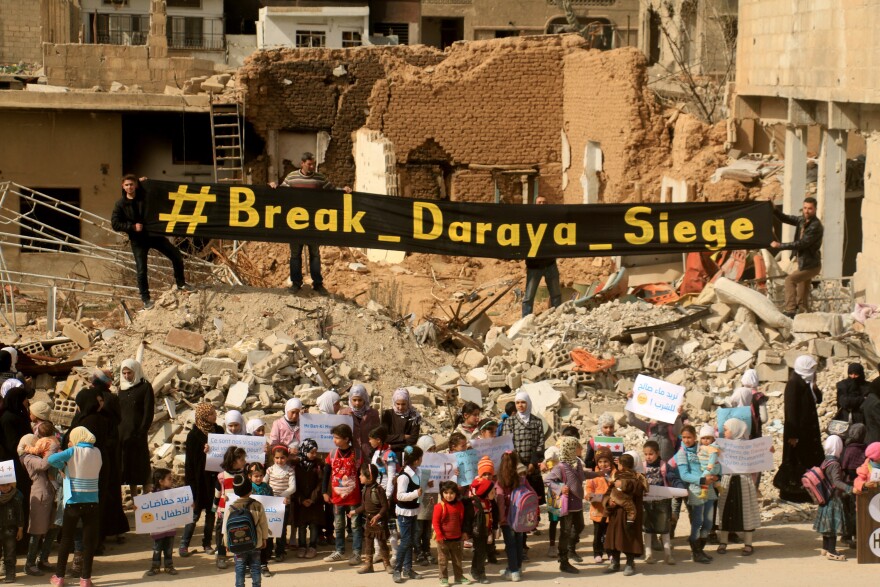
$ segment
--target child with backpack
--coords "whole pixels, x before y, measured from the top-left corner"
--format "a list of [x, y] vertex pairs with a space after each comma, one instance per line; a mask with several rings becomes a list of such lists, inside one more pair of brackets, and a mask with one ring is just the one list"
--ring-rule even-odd
[[837, 534], [843, 534], [847, 532], [845, 511], [841, 498], [842, 494], [852, 494], [853, 487], [844, 482], [839, 459], [843, 451], [843, 441], [838, 435], [832, 435], [827, 438], [823, 445], [825, 458], [821, 466], [828, 497], [824, 504], [819, 505], [816, 519], [812, 528], [822, 535], [823, 539], [822, 555], [829, 560], [836, 561], [845, 561], [847, 557], [836, 550]]
[[370, 463], [376, 466], [378, 471], [378, 476], [375, 480], [378, 485], [386, 490], [386, 498], [390, 498], [393, 493], [393, 486], [398, 470], [398, 459], [396, 454], [387, 442], [388, 432], [386, 428], [381, 425], [372, 429], [369, 433], [369, 443], [373, 450], [371, 454]]
[[5, 576], [4, 583], [14, 583], [16, 579], [16, 542], [22, 540], [26, 523], [24, 512], [24, 499], [22, 493], [16, 488], [16, 482], [0, 484], [0, 548], [5, 568]]
[[362, 488], [361, 505], [348, 516], [361, 515], [365, 516], [364, 545], [362, 554], [363, 566], [356, 572], [360, 574], [373, 573], [373, 555], [374, 543], [379, 546], [377, 550], [387, 572], [392, 572], [388, 542], [388, 531], [387, 522], [389, 503], [384, 489], [376, 482], [379, 476], [377, 467], [372, 464], [362, 464], [360, 471], [360, 480]]
[[[241, 447], [229, 446], [225, 452], [221, 465], [222, 471], [217, 474], [217, 484], [215, 488], [215, 494], [214, 501], [217, 519], [221, 521], [224, 517], [228, 493], [232, 491], [234, 477], [238, 474], [244, 474], [247, 461], [246, 451]], [[227, 558], [227, 550], [224, 541], [225, 531], [222, 524], [215, 526], [216, 558], [216, 565], [218, 569], [226, 569], [228, 565]]]
[[[675, 565], [670, 533], [670, 521], [672, 510], [672, 498], [644, 501], [643, 537], [645, 548], [645, 564], [652, 564], [657, 562], [652, 549], [652, 539], [655, 534], [659, 534], [662, 539], [666, 565]], [[675, 469], [667, 466], [666, 462], [661, 458], [659, 444], [655, 441], [649, 440], [644, 443], [643, 450], [646, 470], [645, 475], [649, 486], [670, 487], [682, 486]]]
[[419, 468], [423, 454], [422, 449], [418, 447], [406, 446], [403, 451], [403, 458], [404, 470], [397, 476], [395, 496], [396, 500], [395, 512], [400, 536], [393, 575], [394, 583], [402, 583], [407, 579], [418, 579], [422, 577], [412, 570], [415, 531], [420, 499], [423, 493]]
[[596, 466], [594, 471], [599, 474], [586, 481], [585, 498], [589, 500], [590, 506], [590, 518], [593, 524], [594, 537], [592, 546], [595, 564], [602, 564], [605, 552], [604, 543], [608, 522], [604, 504], [604, 498], [608, 491], [609, 487], [610, 476], [614, 470], [613, 454], [608, 447], [602, 446], [595, 453]]
[[435, 538], [438, 548], [438, 559], [440, 582], [441, 587], [449, 585], [448, 572], [448, 563], [452, 563], [454, 579], [453, 584], [471, 585], [471, 581], [464, 575], [462, 563], [463, 553], [463, 540], [466, 536], [465, 519], [465, 506], [459, 498], [459, 486], [453, 481], [447, 481], [441, 484], [440, 491], [441, 501], [435, 505], [432, 520]]
[[[866, 426], [861, 423], [853, 423], [847, 431], [843, 455], [841, 459], [841, 466], [846, 484], [854, 484], [857, 477], [857, 470], [865, 461], [865, 451], [867, 447], [865, 440], [867, 432]], [[855, 495], [844, 495], [843, 500], [848, 522], [848, 529], [855, 533], [856, 527], [856, 500]], [[851, 533], [842, 537], [843, 542], [848, 544], [852, 548], [856, 548], [856, 544]]]
[[496, 500], [498, 504], [500, 524], [504, 539], [507, 558], [507, 568], [501, 573], [504, 579], [516, 582], [521, 581], [525, 541], [525, 534], [535, 529], [538, 519], [538, 502], [537, 495], [527, 481], [528, 468], [520, 462], [515, 452], [502, 454], [496, 488]]
[[318, 455], [317, 443], [314, 439], [306, 438], [299, 445], [299, 452], [301, 456], [295, 466], [295, 481], [297, 490], [294, 496], [294, 508], [293, 517], [296, 523], [298, 548], [297, 553], [298, 558], [313, 559], [317, 553], [318, 527], [323, 519], [323, 509], [324, 503], [322, 498], [323, 472]]
[[[324, 558], [324, 562], [336, 562], [345, 560], [345, 532], [348, 513], [360, 505], [361, 494], [359, 484], [360, 458], [352, 444], [353, 434], [352, 429], [346, 424], [340, 424], [330, 429], [335, 447], [327, 457], [324, 469], [323, 492], [325, 502], [333, 505], [335, 538], [335, 552]], [[363, 516], [354, 516], [352, 525], [353, 529], [353, 553], [349, 560], [349, 565], [354, 566], [361, 562], [363, 531]]]
[[[494, 496], [489, 502], [491, 509], [491, 531], [488, 536], [486, 559], [490, 564], [498, 564], [497, 553], [496, 535], [499, 528], [499, 518], [498, 505]], [[477, 479], [483, 479], [491, 482], [493, 489], [497, 480], [494, 463], [486, 454], [478, 460], [477, 473]], [[471, 490], [474, 489], [472, 484]]]
[[[176, 575], [178, 574], [174, 567], [172, 559], [174, 538], [176, 534], [176, 530], [172, 529], [161, 533], [151, 534], [153, 542], [153, 551], [151, 568], [145, 574], [145, 576], [154, 576], [159, 573], [161, 565], [161, 561], [163, 554], [165, 559], [165, 572], [169, 575]], [[151, 483], [153, 492], [163, 491], [168, 490], [173, 488], [173, 473], [168, 469], [162, 468], [158, 468], [153, 471]]]
[[471, 484], [473, 515], [473, 521], [470, 531], [473, 547], [473, 553], [471, 565], [471, 575], [474, 581], [484, 584], [489, 584], [485, 569], [488, 556], [489, 541], [494, 532], [493, 506], [495, 499], [495, 482], [489, 478], [478, 476]]
[[289, 452], [287, 447], [283, 445], [278, 445], [272, 448], [272, 454], [273, 464], [266, 471], [266, 479], [274, 495], [285, 498], [285, 510], [281, 535], [269, 541], [273, 543], [276, 562], [283, 562], [286, 556], [287, 534], [288, 528], [291, 524], [291, 498], [296, 490], [295, 470], [289, 463]]
[[561, 572], [574, 574], [578, 574], [579, 570], [570, 564], [570, 552], [574, 550], [576, 538], [584, 528], [583, 510], [584, 486], [586, 474], [577, 455], [580, 444], [574, 436], [561, 436], [557, 442], [559, 461], [545, 478], [545, 483], [549, 485], [556, 483], [561, 485], [559, 491], [567, 503], [560, 513], [560, 533], [558, 547], [558, 560]]
[[[275, 495], [271, 486], [265, 481], [266, 471], [262, 463], [255, 462], [247, 465], [247, 473], [252, 485], [252, 494], [257, 495], [273, 497]], [[272, 538], [269, 538], [260, 553], [261, 573], [267, 577], [272, 577], [273, 575], [269, 568], [268, 563], [272, 555], [273, 545]]]
[[261, 565], [260, 552], [266, 545], [269, 535], [268, 522], [262, 505], [250, 497], [252, 490], [252, 481], [241, 472], [233, 476], [233, 490], [237, 499], [226, 508], [221, 525], [228, 550], [233, 553], [235, 564], [235, 587], [245, 587], [245, 575], [248, 570], [251, 575], [253, 587], [261, 587]]

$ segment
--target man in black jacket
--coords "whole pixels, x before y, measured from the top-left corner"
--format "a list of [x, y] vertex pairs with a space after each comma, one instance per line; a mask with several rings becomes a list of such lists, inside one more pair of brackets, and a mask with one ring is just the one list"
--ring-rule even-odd
[[[562, 299], [559, 270], [555, 258], [527, 258], [525, 262], [527, 274], [525, 293], [522, 305], [522, 317], [532, 314], [535, 297], [542, 278], [545, 282], [548, 289], [552, 308], [561, 305]], [[535, 205], [544, 205], [548, 202], [544, 196], [538, 196], [535, 201]]]
[[821, 272], [821, 251], [823, 236], [823, 225], [816, 216], [817, 200], [812, 197], [805, 197], [801, 216], [784, 214], [774, 208], [775, 216], [782, 222], [796, 227], [796, 239], [790, 243], [771, 242], [771, 247], [777, 250], [792, 250], [798, 262], [798, 269], [787, 276], [784, 283], [785, 297], [784, 313], [791, 318], [797, 312], [810, 312], [811, 280]]
[[183, 257], [180, 252], [165, 236], [149, 234], [146, 229], [145, 220], [145, 212], [146, 202], [137, 176], [130, 174], [123, 177], [122, 186], [123, 194], [115, 205], [111, 219], [113, 230], [126, 233], [129, 239], [135, 262], [138, 289], [145, 309], [150, 309], [155, 305], [150, 296], [147, 274], [147, 262], [150, 249], [154, 249], [166, 256], [172, 264], [175, 281], [179, 290], [187, 292], [195, 290], [185, 282]]

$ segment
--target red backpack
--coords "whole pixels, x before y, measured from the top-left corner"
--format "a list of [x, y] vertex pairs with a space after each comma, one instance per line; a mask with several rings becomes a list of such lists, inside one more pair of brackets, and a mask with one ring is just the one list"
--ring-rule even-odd
[[804, 473], [801, 479], [802, 485], [814, 503], [821, 506], [826, 505], [831, 499], [833, 492], [833, 488], [830, 482], [825, 475], [825, 468], [828, 461], [824, 461], [821, 465], [812, 467]]

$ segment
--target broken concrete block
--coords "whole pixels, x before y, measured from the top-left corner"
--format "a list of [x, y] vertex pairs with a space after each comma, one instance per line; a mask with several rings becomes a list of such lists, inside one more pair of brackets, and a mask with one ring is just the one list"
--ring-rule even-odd
[[533, 330], [536, 317], [534, 314], [530, 314], [516, 321], [507, 331], [507, 337], [512, 340], [525, 335]]
[[709, 332], [714, 332], [729, 318], [732, 312], [731, 307], [726, 304], [718, 302], [711, 305], [711, 308], [713, 315], [701, 320], [701, 323], [704, 329]]
[[291, 364], [292, 360], [291, 355], [283, 354], [272, 354], [267, 357], [254, 366], [253, 374], [261, 378], [267, 379], [269, 378], [280, 369]]
[[51, 375], [46, 373], [42, 373], [37, 375], [34, 379], [33, 385], [34, 389], [41, 390], [54, 390], [56, 385], [55, 378]]
[[700, 348], [700, 342], [696, 340], [690, 340], [681, 345], [680, 349], [683, 355], [683, 356], [687, 357]]
[[512, 341], [504, 334], [500, 333], [495, 339], [490, 346], [486, 344], [486, 356], [490, 358], [497, 356], [501, 356], [512, 350], [514, 346]]
[[784, 382], [788, 380], [789, 376], [788, 366], [780, 364], [768, 364], [759, 364], [756, 369], [760, 381], [765, 382]]
[[325, 388], [318, 386], [303, 385], [295, 388], [295, 395], [305, 403], [310, 404], [314, 404], [318, 397], [323, 394], [326, 390]]
[[542, 380], [546, 375], [546, 370], [542, 367], [535, 365], [528, 367], [528, 369], [522, 373], [522, 378], [525, 382], [525, 380], [534, 382]]
[[756, 323], [756, 315], [747, 308], [743, 306], [739, 306], [736, 310], [734, 314], [734, 322], [738, 324], [749, 323]]
[[778, 365], [783, 363], [783, 355], [779, 351], [769, 350], [759, 350], [757, 357], [757, 364], [767, 364]]
[[479, 387], [486, 387], [488, 379], [488, 374], [485, 368], [480, 367], [469, 370], [465, 375], [465, 381], [471, 385]]
[[724, 277], [720, 277], [715, 283], [715, 292], [719, 300], [727, 304], [736, 304], [746, 307], [757, 315], [760, 319], [771, 327], [780, 328], [791, 328], [791, 319], [784, 315], [767, 296], [755, 290]]
[[433, 393], [429, 392], [426, 388], [414, 386], [411, 386], [406, 388], [410, 394], [410, 399], [413, 404], [425, 407], [429, 407], [431, 408], [436, 407], [436, 402]]
[[615, 385], [615, 391], [621, 394], [626, 394], [633, 390], [634, 386], [634, 381], [630, 379], [626, 379], [624, 378], [617, 381]]
[[662, 365], [662, 357], [666, 348], [666, 341], [657, 337], [651, 337], [645, 347], [645, 352], [642, 360], [644, 368], [651, 370], [659, 370]]
[[204, 395], [204, 400], [210, 403], [218, 408], [222, 406], [225, 400], [225, 396], [223, 392], [219, 390], [212, 390]]
[[834, 345], [833, 341], [824, 339], [814, 339], [810, 341], [808, 348], [809, 353], [825, 358], [830, 358], [833, 354]]
[[522, 384], [522, 374], [514, 371], [512, 371], [507, 374], [506, 379], [506, 383], [508, 388], [513, 389], [518, 389]]
[[468, 326], [468, 328], [463, 332], [470, 337], [478, 339], [484, 337], [488, 340], [489, 331], [493, 328], [493, 322], [485, 313], [481, 313], [477, 319]]
[[726, 356], [726, 361], [729, 368], [744, 369], [749, 367], [751, 362], [754, 357], [752, 353], [747, 350], [737, 350], [727, 357]]
[[79, 323], [75, 322], [71, 322], [64, 326], [62, 332], [63, 336], [69, 338], [83, 349], [89, 349], [92, 344], [90, 334], [88, 329]]
[[528, 363], [532, 364], [535, 363], [535, 352], [529, 341], [522, 341], [517, 348], [516, 355], [516, 361], [520, 363]]
[[[256, 365], [274, 353], [268, 350], [252, 350], [247, 352], [247, 357], [244, 369], [246, 371], [253, 371]], [[278, 344], [276, 343], [275, 345], [271, 345], [270, 348], [272, 348]]]
[[482, 353], [474, 349], [464, 349], [457, 357], [457, 361], [469, 369], [473, 369], [485, 365], [487, 362], [487, 357]]
[[840, 314], [832, 313], [817, 313], [802, 313], [795, 316], [792, 328], [792, 333], [827, 333], [833, 336], [837, 336], [841, 333], [843, 328]]
[[642, 368], [642, 361], [638, 356], [626, 355], [618, 358], [613, 368], [614, 371], [619, 373], [622, 372], [637, 371]]
[[238, 363], [232, 359], [224, 358], [203, 357], [199, 362], [199, 371], [205, 375], [218, 376], [222, 375], [223, 371], [229, 371], [235, 374], [238, 374]]
[[238, 382], [232, 385], [227, 393], [224, 406], [230, 409], [241, 410], [247, 405], [247, 397], [250, 391], [247, 383], [243, 382]]
[[206, 343], [203, 336], [199, 333], [177, 328], [172, 328], [168, 333], [164, 342], [167, 345], [186, 350], [194, 354], [204, 354], [206, 349]]
[[713, 404], [713, 399], [711, 395], [707, 395], [693, 390], [686, 391], [685, 398], [687, 404], [697, 410], [710, 410]]
[[459, 399], [463, 402], [471, 401], [477, 405], [482, 407], [482, 393], [479, 388], [467, 385], [458, 385], [458, 391]]
[[750, 353], [754, 354], [758, 352], [766, 343], [754, 322], [743, 322], [737, 330], [736, 335]]
[[647, 343], [651, 336], [647, 333], [637, 333], [632, 335], [632, 339], [634, 343], [639, 344], [643, 344]]
[[78, 409], [75, 401], [68, 399], [56, 398], [50, 417], [50, 421], [57, 426], [69, 427]]
[[72, 341], [54, 345], [50, 348], [49, 353], [52, 357], [65, 357], [81, 349], [80, 345]]
[[833, 357], [838, 358], [847, 358], [849, 355], [849, 347], [845, 343], [836, 341], [833, 344]]

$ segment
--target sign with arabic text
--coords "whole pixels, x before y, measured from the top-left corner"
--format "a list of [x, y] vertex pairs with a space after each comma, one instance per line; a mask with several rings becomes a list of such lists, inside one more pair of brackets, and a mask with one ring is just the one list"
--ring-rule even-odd
[[633, 413], [644, 417], [648, 419], [673, 424], [678, 416], [678, 410], [684, 399], [685, 388], [662, 380], [639, 374], [633, 386], [633, 395], [627, 403], [625, 409]]
[[423, 455], [421, 464], [419, 467], [420, 474], [429, 474], [428, 480], [427, 493], [439, 493], [439, 487], [441, 483], [451, 480], [456, 480], [457, 460], [455, 454], [434, 453], [428, 452]]
[[513, 439], [513, 435], [504, 435], [488, 439], [475, 439], [471, 441], [471, 445], [478, 457], [477, 462], [484, 456], [488, 456], [493, 463], [496, 473], [500, 467], [501, 458], [505, 452], [514, 451]]
[[133, 497], [135, 506], [136, 534], [151, 534], [164, 532], [180, 528], [193, 521], [193, 498], [191, 489], [188, 485], [183, 487], [149, 493]]
[[265, 512], [269, 526], [270, 536], [279, 538], [282, 534], [284, 521], [285, 511], [284, 497], [280, 497], [268, 496], [251, 494], [251, 498], [261, 503]]

